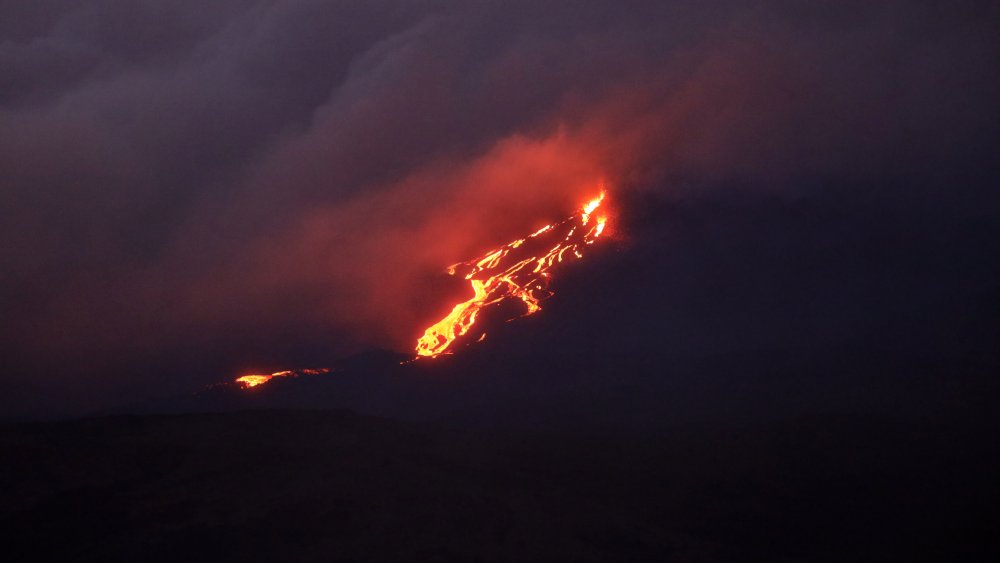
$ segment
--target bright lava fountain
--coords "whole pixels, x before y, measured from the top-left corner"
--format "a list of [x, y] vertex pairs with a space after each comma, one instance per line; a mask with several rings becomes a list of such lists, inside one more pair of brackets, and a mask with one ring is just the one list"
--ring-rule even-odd
[[433, 357], [449, 352], [449, 347], [459, 338], [468, 333], [482, 310], [510, 299], [520, 300], [527, 307], [523, 317], [541, 310], [540, 302], [552, 295], [548, 288], [552, 269], [567, 258], [582, 258], [584, 246], [592, 244], [604, 233], [608, 219], [603, 209], [606, 194], [603, 190], [599, 196], [584, 204], [577, 213], [560, 222], [548, 225], [526, 237], [511, 242], [478, 258], [450, 266], [447, 271], [452, 275], [463, 275], [469, 282], [474, 294], [472, 298], [454, 306], [449, 314], [425, 330], [416, 347], [418, 357]]

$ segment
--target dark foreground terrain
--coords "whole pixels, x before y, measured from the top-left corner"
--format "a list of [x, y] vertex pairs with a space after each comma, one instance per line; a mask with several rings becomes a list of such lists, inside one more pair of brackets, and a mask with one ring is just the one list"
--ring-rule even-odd
[[0, 431], [0, 502], [7, 560], [143, 560], [506, 561], [547, 560], [608, 561], [983, 561], [996, 535], [997, 483], [990, 434], [978, 414], [942, 413], [927, 422], [865, 416], [813, 416], [749, 424], [717, 422], [646, 432], [619, 430], [501, 430], [398, 422], [344, 411], [271, 410], [172, 416], [116, 416], [64, 422], [4, 425]]
[[[328, 376], [279, 380], [249, 391], [215, 384], [235, 376], [197, 354], [171, 361], [175, 349], [111, 375], [144, 389], [119, 399], [147, 398], [95, 416], [52, 422], [0, 423], [0, 517], [5, 561], [623, 561], [992, 562], [999, 532], [996, 398], [1000, 389], [996, 321], [1000, 305], [994, 246], [999, 230], [986, 210], [948, 221], [908, 208], [903, 218], [847, 199], [842, 205], [819, 203], [669, 206], [648, 213], [670, 229], [629, 227], [637, 242], [627, 249], [607, 248], [580, 262], [542, 313], [496, 329], [483, 319], [490, 338], [450, 357], [400, 365], [408, 357], [372, 352], [340, 365], [296, 342], [266, 341], [275, 358], [302, 358], [267, 370], [323, 366], [335, 368]], [[0, 392], [9, 412], [32, 415], [30, 399], [47, 393]], [[325, 351], [329, 334], [316, 333], [311, 347]], [[244, 342], [234, 348], [241, 357], [258, 349]], [[65, 381], [92, 382], [91, 374]]]

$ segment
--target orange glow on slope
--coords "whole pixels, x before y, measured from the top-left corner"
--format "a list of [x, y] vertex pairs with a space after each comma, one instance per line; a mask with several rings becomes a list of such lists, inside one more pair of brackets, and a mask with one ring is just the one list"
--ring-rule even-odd
[[330, 369], [324, 368], [319, 369], [286, 370], [268, 374], [259, 374], [247, 375], [236, 378], [234, 381], [243, 388], [246, 389], [262, 385], [277, 377], [287, 377], [289, 376], [296, 377], [300, 375], [316, 375], [329, 373]]
[[[541, 309], [540, 302], [552, 295], [547, 289], [552, 267], [569, 257], [582, 258], [582, 247], [593, 243], [604, 233], [608, 218], [603, 212], [599, 213], [594, 224], [587, 228], [595, 214], [604, 203], [607, 194], [602, 190], [599, 196], [589, 201], [581, 207], [580, 212], [558, 223], [547, 225], [525, 238], [515, 240], [479, 258], [449, 266], [448, 274], [455, 275], [462, 270], [474, 293], [472, 298], [454, 306], [449, 314], [425, 330], [416, 347], [417, 357], [434, 357], [446, 352], [454, 341], [468, 332], [483, 309], [511, 298], [520, 300], [527, 308], [523, 316], [531, 315]], [[545, 243], [555, 239], [554, 245]]]

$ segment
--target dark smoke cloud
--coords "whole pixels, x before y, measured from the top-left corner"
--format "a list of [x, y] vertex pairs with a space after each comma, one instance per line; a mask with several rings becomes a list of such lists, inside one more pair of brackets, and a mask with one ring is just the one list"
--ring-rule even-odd
[[[165, 374], [134, 369], [171, 356], [179, 370], [237, 366], [240, 356], [267, 363], [295, 353], [295, 342], [325, 342], [331, 356], [370, 346], [404, 347], [441, 307], [440, 268], [565, 213], [604, 180], [620, 190], [652, 190], [673, 199], [731, 184], [791, 197], [809, 190], [832, 190], [840, 197], [935, 201], [945, 188], [961, 193], [948, 199], [956, 214], [985, 205], [980, 193], [950, 184], [951, 171], [987, 157], [976, 151], [996, 140], [998, 84], [986, 71], [997, 64], [997, 5], [989, 2], [635, 2], [191, 1], [163, 2], [41, 0], [0, 3], [0, 292], [2, 337], [10, 360], [11, 397], [92, 391], [91, 401], [144, 386]], [[189, 386], [191, 376], [174, 375], [167, 385]]]

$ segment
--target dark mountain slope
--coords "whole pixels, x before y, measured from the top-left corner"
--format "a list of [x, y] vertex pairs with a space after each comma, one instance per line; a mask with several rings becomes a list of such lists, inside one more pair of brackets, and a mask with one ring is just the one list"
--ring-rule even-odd
[[655, 432], [519, 430], [476, 431], [454, 426], [411, 425], [339, 411], [251, 411], [226, 414], [103, 418], [41, 424], [5, 425], [0, 432], [0, 448], [10, 462], [0, 467], [0, 522], [10, 560], [132, 560], [517, 561], [530, 560], [803, 561], [972, 560], [990, 547], [996, 520], [992, 446], [979, 419], [954, 415], [921, 425], [859, 415], [801, 417], [754, 424], [716, 422]]

